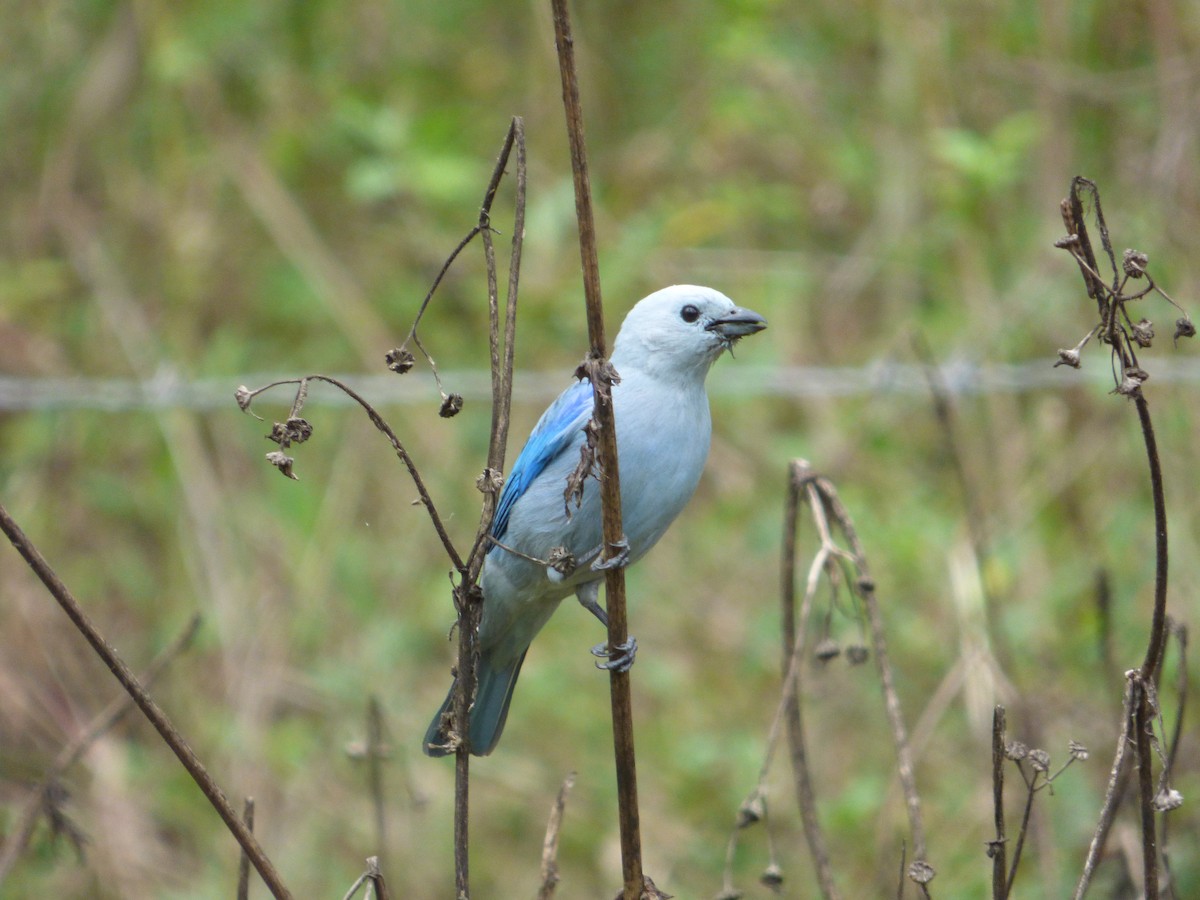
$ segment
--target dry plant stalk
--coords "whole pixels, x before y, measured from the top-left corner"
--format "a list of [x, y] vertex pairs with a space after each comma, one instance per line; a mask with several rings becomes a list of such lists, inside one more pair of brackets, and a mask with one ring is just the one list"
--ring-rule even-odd
[[1002, 900], [1007, 894], [1007, 840], [1003, 802], [1006, 725], [1006, 709], [998, 704], [994, 709], [992, 735], [992, 766], [994, 822], [996, 834], [988, 846], [988, 854], [993, 861], [992, 890], [993, 900]]
[[[619, 558], [626, 543], [623, 532], [616, 436], [611, 390], [617, 375], [608, 363], [598, 261], [583, 122], [570, 21], [565, 0], [551, 1], [574, 183], [590, 349], [578, 373], [587, 376], [593, 388], [594, 420], [598, 427], [597, 457], [601, 495], [603, 536], [607, 559]], [[643, 875], [630, 680], [630, 672], [609, 668], [623, 879], [623, 900], [639, 900], [660, 895], [651, 882]], [[615, 653], [628, 639], [624, 568], [617, 565], [605, 566], [605, 594], [608, 619], [609, 652]]]
[[291, 894], [272, 863], [222, 791], [181, 734], [112, 646], [107, 642], [73, 595], [2, 505], [0, 505], [0, 527], [61, 607], [177, 757], [223, 820], [275, 897], [290, 898]]
[[[513, 117], [481, 203], [478, 221], [447, 257], [420, 306], [406, 340], [384, 356], [389, 370], [401, 375], [412, 369], [416, 356], [407, 348], [410, 341], [421, 351], [434, 373], [442, 400], [439, 414], [448, 418], [462, 409], [462, 396], [444, 391], [434, 360], [420, 340], [418, 327], [441, 281], [457, 257], [476, 236], [482, 235], [488, 284], [492, 394], [492, 416], [487, 463], [476, 484], [484, 496], [479, 523], [469, 553], [464, 557], [456, 548], [414, 461], [393, 429], [363, 397], [338, 379], [318, 374], [275, 382], [253, 390], [241, 386], [234, 396], [240, 408], [248, 413], [254, 399], [265, 391], [284, 384], [297, 384], [295, 399], [285, 422], [275, 423], [268, 437], [280, 446], [266, 458], [287, 477], [296, 478], [293, 459], [283, 451], [310, 438], [313, 426], [301, 417], [310, 381], [329, 383], [358, 403], [378, 430], [384, 434], [409, 473], [451, 565], [460, 580], [453, 589], [458, 645], [455, 698], [452, 712], [455, 722], [466, 723], [476, 687], [477, 638], [483, 599], [478, 580], [490, 544], [487, 540], [501, 487], [509, 422], [519, 274], [524, 232], [526, 177], [526, 162], [523, 120]], [[454, 834], [456, 898], [469, 898], [469, 784], [470, 750], [467, 727], [456, 727], [455, 768]], [[499, 287], [491, 226], [491, 208], [515, 148], [517, 176], [512, 247], [503, 321], [500, 314]], [[352, 891], [370, 876], [379, 891], [383, 876], [372, 877], [369, 870]], [[382, 822], [382, 810], [376, 809], [377, 822]], [[379, 867], [378, 857], [371, 857], [376, 871]]]
[[[250, 861], [244, 850], [240, 857], [238, 870], [237, 889], [236, 897], [240, 900], [248, 900], [249, 892]], [[253, 797], [246, 797], [243, 806], [243, 820], [248, 830], [253, 832], [254, 824], [255, 802]]]
[[[908, 737], [889, 660], [880, 612], [865, 553], [849, 515], [830, 480], [817, 474], [806, 460], [794, 460], [789, 467], [781, 570], [782, 664], [784, 675], [780, 698], [768, 735], [756, 786], [739, 810], [726, 858], [724, 897], [741, 896], [732, 886], [732, 860], [737, 831], [766, 818], [765, 784], [783, 726], [787, 725], [798, 806], [822, 897], [839, 898], [823, 832], [819, 823], [805, 742], [800, 698], [804, 656], [813, 603], [824, 578], [835, 588], [847, 580], [863, 604], [871, 631], [872, 647], [884, 695], [886, 711], [897, 755], [897, 771], [905, 802], [915, 859], [907, 868], [907, 875], [926, 896], [935, 871], [927, 862], [925, 834]], [[820, 544], [808, 568], [798, 614], [796, 609], [797, 547], [799, 509], [802, 502], [809, 506]], [[783, 881], [771, 850], [771, 861], [761, 881], [774, 886]], [[865, 661], [865, 647], [852, 653], [852, 663]], [[850, 549], [840, 547], [834, 537], [834, 528], [843, 536]]]
[[343, 900], [351, 900], [364, 885], [367, 891], [366, 895], [369, 899], [373, 890], [375, 900], [390, 900], [390, 892], [381, 870], [379, 858], [373, 856], [366, 859], [366, 868], [343, 896]]
[[[1150, 347], [1155, 335], [1151, 322], [1144, 318], [1134, 323], [1127, 306], [1154, 292], [1179, 309], [1178, 305], [1157, 285], [1148, 271], [1148, 255], [1126, 248], [1118, 265], [1095, 183], [1079, 175], [1072, 179], [1069, 196], [1060, 205], [1067, 235], [1055, 244], [1069, 252], [1078, 264], [1088, 296], [1096, 302], [1099, 321], [1073, 349], [1059, 349], [1057, 364], [1080, 368], [1080, 352], [1092, 337], [1109, 346], [1114, 366], [1115, 393], [1133, 400], [1138, 416], [1148, 463], [1155, 518], [1155, 589], [1146, 652], [1141, 666], [1126, 673], [1128, 683], [1125, 698], [1122, 733], [1101, 814], [1074, 897], [1081, 898], [1086, 893], [1120, 801], [1119, 783], [1126, 750], [1126, 736], [1131, 737], [1136, 749], [1142, 834], [1143, 891], [1146, 898], [1154, 900], [1159, 896], [1159, 860], [1155, 816], [1179, 805], [1165, 781], [1157, 794], [1152, 770], [1154, 754], [1162, 752], [1153, 730], [1158, 714], [1156, 683], [1160, 671], [1167, 633], [1168, 544], [1164, 486], [1157, 444], [1147, 400], [1142, 389], [1149, 376], [1138, 364], [1137, 349]], [[1112, 275], [1111, 284], [1101, 276], [1085, 213], [1085, 200], [1089, 202]], [[1195, 336], [1195, 327], [1185, 312], [1176, 322], [1174, 338]], [[1144, 280], [1146, 287], [1126, 293]]]
[[541, 883], [538, 893], [538, 900], [551, 900], [555, 893], [556, 887], [560, 879], [557, 864], [558, 847], [567, 796], [574, 785], [577, 773], [571, 771], [563, 781], [549, 815], [544, 839], [540, 873]]
[[[1090, 752], [1082, 745], [1070, 740], [1068, 759], [1054, 773], [1050, 772], [1050, 754], [1043, 749], [1032, 748], [1019, 741], [1008, 741], [1006, 731], [1006, 709], [998, 704], [993, 710], [992, 754], [993, 807], [996, 835], [987, 845], [987, 854], [993, 861], [992, 894], [993, 900], [1006, 900], [1010, 897], [1026, 839], [1029, 833], [1035, 795], [1052, 785], [1074, 762], [1087, 759]], [[1026, 786], [1026, 797], [1020, 826], [1009, 864], [1007, 850], [1008, 837], [1005, 828], [1004, 803], [1004, 765], [1006, 761], [1012, 761]]]

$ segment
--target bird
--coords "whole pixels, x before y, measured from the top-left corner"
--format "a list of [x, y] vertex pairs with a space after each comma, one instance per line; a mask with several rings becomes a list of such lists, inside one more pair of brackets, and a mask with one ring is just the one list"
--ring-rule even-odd
[[[568, 481], [578, 466], [593, 410], [593, 387], [585, 377], [570, 386], [542, 413], [503, 485], [490, 531], [491, 543], [481, 571], [482, 612], [478, 633], [477, 686], [467, 726], [455, 737], [451, 714], [455, 684], [424, 735], [423, 751], [430, 756], [450, 755], [465, 736], [472, 755], [485, 756], [494, 750], [504, 728], [517, 679], [529, 645], [563, 600], [574, 591], [580, 603], [607, 626], [607, 615], [597, 601], [605, 567], [599, 484], [587, 477], [577, 504], [564, 498]], [[619, 380], [612, 387], [625, 543], [617, 564], [636, 563], [661, 537], [692, 497], [708, 457], [712, 420], [704, 381], [712, 364], [740, 339], [767, 328], [767, 321], [756, 312], [740, 307], [718, 290], [694, 285], [674, 285], [654, 292], [631, 307], [618, 333], [610, 360]], [[628, 667], [637, 643], [632, 641], [601, 667]], [[552, 556], [562, 559], [565, 551], [575, 561], [574, 569], [551, 564]], [[608, 655], [599, 647], [592, 649], [597, 656]]]

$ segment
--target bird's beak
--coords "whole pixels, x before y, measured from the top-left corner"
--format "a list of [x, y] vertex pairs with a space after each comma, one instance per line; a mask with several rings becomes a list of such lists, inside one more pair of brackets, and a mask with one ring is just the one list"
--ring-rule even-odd
[[751, 310], [742, 308], [734, 308], [733, 310], [707, 324], [705, 330], [715, 332], [730, 341], [759, 332], [767, 327], [767, 322], [761, 315]]

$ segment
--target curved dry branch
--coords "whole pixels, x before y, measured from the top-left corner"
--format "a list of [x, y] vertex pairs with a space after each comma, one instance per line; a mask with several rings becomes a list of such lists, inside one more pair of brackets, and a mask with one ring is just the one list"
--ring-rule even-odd
[[53, 596], [83, 636], [121, 684], [177, 757], [225, 823], [276, 898], [291, 898], [290, 893], [274, 866], [253, 835], [187, 742], [112, 646], [108, 643], [72, 594], [4, 507], [0, 504], [0, 528]]

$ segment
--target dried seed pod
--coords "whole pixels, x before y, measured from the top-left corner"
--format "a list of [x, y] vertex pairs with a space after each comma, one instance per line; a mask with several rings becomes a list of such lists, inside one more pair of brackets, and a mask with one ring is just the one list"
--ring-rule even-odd
[[1076, 369], [1081, 368], [1081, 355], [1079, 349], [1064, 349], [1060, 348], [1057, 352], [1058, 356], [1058, 360], [1053, 366], [1066, 365]]
[[1144, 318], [1137, 323], [1131, 326], [1132, 333], [1134, 341], [1141, 347], [1146, 348], [1151, 346], [1155, 334], [1152, 323], [1148, 320]]
[[936, 874], [936, 870], [927, 862], [923, 860], [916, 860], [908, 867], [908, 877], [917, 884], [927, 884], [932, 881]]
[[451, 418], [458, 414], [463, 408], [463, 397], [455, 392], [445, 396], [442, 404], [439, 410], [439, 415], [444, 418]]
[[826, 663], [840, 655], [841, 649], [837, 642], [830, 638], [825, 638], [817, 644], [813, 651], [816, 659], [822, 663]]
[[1048, 773], [1050, 765], [1050, 754], [1046, 751], [1039, 748], [1029, 750], [1028, 757], [1031, 766], [1035, 772]]
[[1022, 742], [1013, 740], [1006, 743], [1004, 750], [1005, 757], [1014, 761], [1020, 761], [1026, 758], [1029, 754], [1029, 747]]
[[409, 350], [402, 348], [396, 348], [389, 351], [385, 354], [385, 361], [389, 370], [398, 374], [404, 374], [411, 370], [415, 364], [415, 357]]
[[265, 454], [267, 460], [274, 466], [284, 475], [289, 478], [295, 480], [299, 480], [293, 471], [294, 458], [285, 455], [282, 451], [276, 450]]
[[1132, 249], [1126, 249], [1123, 254], [1122, 268], [1125, 274], [1129, 277], [1135, 279], [1139, 279], [1145, 275], [1146, 268], [1148, 264], [1148, 257], [1145, 253]]

